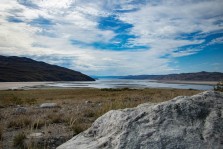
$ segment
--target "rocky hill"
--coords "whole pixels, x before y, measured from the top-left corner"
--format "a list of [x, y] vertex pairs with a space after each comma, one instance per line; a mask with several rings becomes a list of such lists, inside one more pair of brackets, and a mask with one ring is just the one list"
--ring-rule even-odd
[[191, 73], [186, 73], [176, 74], [160, 75], [138, 75], [132, 76], [134, 75], [121, 77], [123, 79], [145, 79], [162, 80], [174, 80], [191, 81], [219, 81], [223, 80], [223, 73], [219, 72], [209, 72], [201, 71], [203, 72]]
[[64, 144], [58, 147], [57, 149], [101, 149], [99, 148], [108, 149], [152, 149], [159, 149], [163, 148], [168, 149], [190, 149], [219, 148], [223, 148], [223, 94], [218, 92], [208, 91], [190, 97], [180, 96], [169, 101], [157, 104], [147, 103], [149, 104], [143, 104], [135, 108], [129, 109], [111, 111], [97, 119], [89, 129], [73, 138]]
[[37, 81], [94, 81], [94, 79], [86, 75], [79, 72], [75, 71], [69, 69], [54, 65], [51, 65], [43, 62], [35, 61], [31, 59], [23, 57], [17, 57], [13, 56], [9, 57], [4, 56], [0, 56], [0, 82], [6, 82]]

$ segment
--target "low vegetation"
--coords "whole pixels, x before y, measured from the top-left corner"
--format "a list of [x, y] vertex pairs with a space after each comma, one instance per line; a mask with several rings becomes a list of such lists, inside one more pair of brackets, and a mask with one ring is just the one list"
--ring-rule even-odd
[[23, 132], [16, 134], [13, 139], [13, 146], [18, 149], [22, 149], [26, 148], [25, 142], [26, 136]]
[[[30, 134], [35, 132], [39, 132], [43, 133], [46, 144], [48, 140], [53, 140], [51, 139], [61, 137], [65, 141], [78, 134], [90, 127], [91, 125], [97, 118], [110, 110], [129, 108], [134, 107], [142, 103], [148, 102], [152, 102], [154, 103], [166, 101], [177, 96], [188, 96], [202, 92], [197, 90], [169, 89], [131, 89], [125, 88], [123, 89], [56, 89], [34, 90], [0, 91], [0, 104], [3, 108], [0, 108], [0, 124], [6, 129], [1, 133], [6, 133], [8, 136], [3, 138], [3, 148], [11, 148], [16, 145], [23, 147], [23, 142], [26, 136], [23, 132]], [[57, 103], [60, 107], [45, 109], [39, 108], [39, 104], [51, 102]], [[27, 109], [25, 113], [16, 113], [15, 110], [18, 106], [19, 103], [20, 107], [24, 107]], [[53, 147], [50, 145], [44, 148], [49, 149]], [[14, 134], [18, 134], [15, 137]]]
[[35, 123], [33, 123], [31, 128], [34, 129], [40, 129], [44, 126], [45, 126], [47, 122], [45, 120], [41, 119], [38, 119], [33, 122]]
[[26, 116], [20, 115], [16, 117], [16, 118], [9, 120], [7, 124], [7, 128], [19, 129], [27, 127], [28, 128], [31, 126], [32, 122], [31, 118]]

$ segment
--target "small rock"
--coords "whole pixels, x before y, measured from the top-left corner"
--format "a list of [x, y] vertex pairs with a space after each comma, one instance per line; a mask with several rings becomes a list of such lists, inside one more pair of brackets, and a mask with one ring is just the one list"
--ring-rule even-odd
[[57, 103], [44, 103], [40, 105], [40, 108], [54, 108], [58, 107]]
[[92, 103], [92, 101], [85, 101], [86, 104]]
[[42, 138], [43, 137], [43, 133], [34, 133], [30, 134], [27, 138]]
[[17, 107], [15, 110], [14, 114], [23, 114], [27, 112], [27, 108], [23, 107]]

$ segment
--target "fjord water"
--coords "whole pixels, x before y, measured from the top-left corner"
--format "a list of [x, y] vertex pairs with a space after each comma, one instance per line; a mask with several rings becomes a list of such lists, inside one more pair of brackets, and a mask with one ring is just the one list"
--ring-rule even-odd
[[78, 81], [72, 82], [74, 81], [64, 82], [55, 82], [44, 85], [47, 87], [64, 88], [132, 88], [136, 89], [151, 88], [169, 88], [188, 89], [207, 90], [212, 90], [214, 86], [210, 85], [206, 85], [190, 84], [183, 84], [165, 83], [160, 83], [153, 80], [137, 80], [119, 79], [100, 79], [93, 82]]

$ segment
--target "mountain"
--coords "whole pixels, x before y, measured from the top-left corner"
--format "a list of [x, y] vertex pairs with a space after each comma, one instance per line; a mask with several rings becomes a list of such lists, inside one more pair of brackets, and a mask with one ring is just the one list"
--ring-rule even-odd
[[118, 79], [124, 77], [122, 76], [90, 76], [97, 80], [98, 79]]
[[77, 71], [72, 70], [58, 66], [54, 65], [46, 64], [48, 63], [36, 61], [28, 58], [23, 57], [9, 56], [11, 57], [4, 56], [0, 56], [0, 82], [13, 82], [40, 81], [95, 81], [94, 79], [88, 76]]
[[159, 75], [133, 75], [121, 77], [121, 79], [144, 79], [161, 80], [174, 80], [191, 81], [222, 81], [223, 79], [223, 73], [219, 72], [209, 72], [201, 71], [203, 72], [191, 73], [185, 73], [177, 74]]

